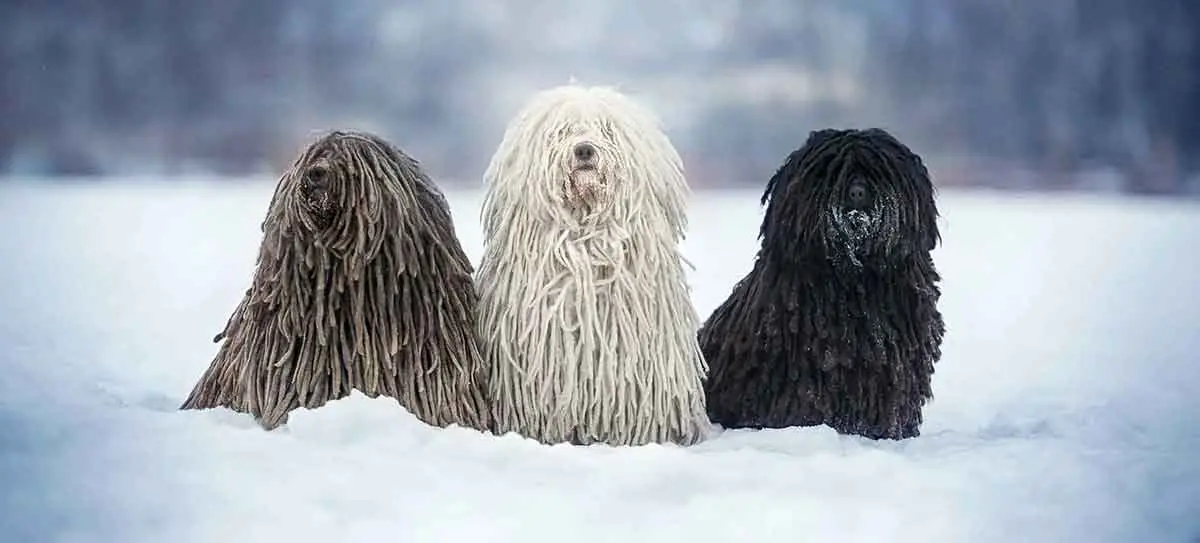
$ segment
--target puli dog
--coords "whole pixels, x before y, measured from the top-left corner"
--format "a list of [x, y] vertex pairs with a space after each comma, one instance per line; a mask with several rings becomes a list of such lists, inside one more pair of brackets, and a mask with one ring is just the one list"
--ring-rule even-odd
[[510, 123], [485, 173], [486, 190], [483, 204], [484, 248], [476, 279], [481, 302], [479, 317], [481, 347], [490, 369], [490, 391], [497, 434], [512, 432], [546, 443], [633, 445], [657, 443], [697, 444], [711, 428], [705, 412], [702, 380], [707, 369], [696, 338], [700, 320], [691, 301], [679, 246], [685, 232], [688, 190], [680, 156], [650, 111], [613, 88], [571, 84], [539, 92]]
[[705, 384], [709, 418], [727, 428], [752, 428], [827, 425], [839, 432], [875, 439], [902, 439], [919, 435], [923, 404], [932, 397], [931, 378], [940, 355], [945, 324], [936, 306], [941, 293], [931, 253], [940, 240], [932, 181], [920, 157], [883, 129], [849, 130], [826, 129], [812, 132], [803, 147], [793, 152], [769, 182], [761, 200], [768, 205], [760, 229], [761, 246], [752, 269], [703, 325], [698, 337], [711, 371]]
[[289, 412], [299, 407], [316, 408], [358, 390], [369, 397], [390, 396], [425, 423], [437, 426], [457, 425], [490, 431], [490, 416], [486, 400], [486, 375], [475, 334], [477, 297], [471, 277], [473, 270], [456, 235], [447, 201], [413, 158], [375, 134], [351, 131], [331, 131], [307, 147], [280, 179], [262, 225], [263, 235], [252, 284], [215, 341], [225, 341], [181, 409], [223, 407], [252, 414], [267, 431], [286, 423]]

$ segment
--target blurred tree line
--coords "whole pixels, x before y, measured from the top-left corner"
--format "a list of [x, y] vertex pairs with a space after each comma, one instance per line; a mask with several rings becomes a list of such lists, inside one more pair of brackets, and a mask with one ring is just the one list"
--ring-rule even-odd
[[[446, 177], [474, 180], [494, 147], [507, 112], [494, 112], [506, 80], [537, 80], [536, 71], [553, 72], [538, 83], [562, 82], [563, 74], [590, 74], [671, 96], [663, 105], [679, 108], [678, 144], [702, 184], [761, 183], [813, 128], [840, 125], [886, 126], [928, 157], [961, 157], [980, 171], [1038, 170], [1035, 185], [1072, 184], [1070, 172], [1102, 167], [1118, 171], [1125, 191], [1179, 192], [1200, 162], [1200, 4], [1179, 0], [1055, 0], [1043, 3], [1020, 0], [759, 0], [754, 2], [623, 0], [568, 7], [541, 0], [519, 0], [492, 8], [471, 1], [297, 0], [110, 0], [7, 0], [0, 4], [0, 172], [60, 175], [172, 174], [213, 171], [223, 174], [262, 173], [280, 168], [311, 131], [340, 125], [371, 129], [393, 138]], [[1016, 178], [963, 175], [946, 181], [1011, 186]]]
[[[429, 54], [385, 54], [384, 39], [377, 31], [380, 2], [358, 0], [334, 3], [323, 0], [210, 0], [202, 3], [179, 0], [5, 0], [0, 7], [0, 169], [53, 175], [85, 175], [139, 172], [175, 174], [199, 171], [239, 174], [274, 168], [293, 154], [295, 145], [316, 129], [353, 124], [386, 125], [397, 117], [417, 125], [436, 125], [447, 112], [436, 91], [459, 71], [470, 67], [469, 59], [446, 58], [433, 43]], [[441, 39], [455, 39], [449, 31]]]
[[[885, 109], [894, 115], [894, 123], [920, 136], [924, 147], [945, 153], [971, 154], [1052, 174], [1090, 167], [1111, 167], [1121, 172], [1125, 190], [1136, 192], [1173, 192], [1181, 190], [1183, 181], [1200, 167], [1200, 4], [1190, 0], [1055, 0], [1038, 3], [1020, 0], [904, 0], [904, 8], [870, 13], [871, 67], [866, 71], [873, 85], [889, 98]], [[1042, 183], [1054, 183], [1055, 175], [1043, 175]]]

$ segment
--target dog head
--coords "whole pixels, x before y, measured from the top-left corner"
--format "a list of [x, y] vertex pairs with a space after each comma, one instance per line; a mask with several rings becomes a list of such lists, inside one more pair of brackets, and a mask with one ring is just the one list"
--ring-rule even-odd
[[344, 248], [366, 242], [366, 249], [376, 246], [386, 234], [405, 234], [404, 225], [418, 224], [429, 211], [429, 204], [441, 210], [449, 209], [444, 197], [421, 170], [417, 161], [379, 136], [365, 132], [339, 130], [326, 133], [307, 147], [282, 177], [272, 206], [280, 206], [285, 227], [312, 239], [323, 246]]
[[679, 156], [651, 112], [614, 89], [570, 84], [541, 91], [530, 100], [510, 123], [485, 175], [492, 196], [536, 210], [541, 217], [562, 219], [568, 217], [584, 223], [613, 220], [638, 214], [669, 216], [671, 221], [682, 221], [682, 208], [686, 199], [686, 185]]
[[920, 157], [884, 130], [873, 128], [862, 130], [820, 130], [812, 132], [804, 145], [792, 153], [768, 184], [762, 198], [768, 208], [760, 232], [765, 247], [775, 250], [780, 258], [797, 259], [817, 257], [827, 259], [840, 268], [891, 267], [917, 254], [931, 251], [940, 239], [936, 223], [937, 215], [931, 179]]
[[623, 157], [617, 133], [619, 122], [596, 91], [582, 87], [566, 86], [541, 93], [529, 106], [527, 112], [537, 117], [538, 126], [532, 128], [540, 133], [548, 152], [549, 179], [558, 191], [561, 204], [570, 210], [584, 213], [601, 211], [610, 204], [622, 176], [621, 167]]

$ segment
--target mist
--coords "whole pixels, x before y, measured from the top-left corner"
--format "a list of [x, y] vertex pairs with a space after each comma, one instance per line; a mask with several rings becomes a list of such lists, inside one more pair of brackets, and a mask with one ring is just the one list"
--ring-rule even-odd
[[516, 0], [507, 2], [346, 0], [162, 1], [7, 0], [0, 13], [0, 174], [38, 178], [140, 176], [170, 179], [201, 173], [235, 177], [275, 175], [314, 134], [333, 128], [374, 130], [410, 151], [443, 183], [476, 185], [509, 117], [537, 89], [570, 81], [617, 86], [655, 108], [683, 156], [694, 187], [760, 186], [811, 130], [835, 126], [886, 127], [925, 157], [941, 186], [1122, 191], [1134, 193], [1196, 194], [1200, 146], [1200, 5], [1180, 0], [1057, 0], [1034, 2], [979, 0], [764, 0], [753, 2], [659, 0], [587, 2]]

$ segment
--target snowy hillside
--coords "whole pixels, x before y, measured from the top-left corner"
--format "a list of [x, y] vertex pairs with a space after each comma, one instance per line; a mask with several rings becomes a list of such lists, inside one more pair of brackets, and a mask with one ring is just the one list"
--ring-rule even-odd
[[[216, 350], [211, 341], [248, 283], [272, 185], [221, 186], [196, 185], [7, 186], [0, 193], [0, 488], [0, 541], [27, 542], [591, 542], [1030, 542], [1193, 542], [1200, 534], [1200, 209], [1194, 204], [1096, 199], [941, 194], [943, 245], [934, 256], [945, 278], [942, 308], [949, 328], [921, 438], [895, 443], [839, 436], [825, 428], [725, 432], [696, 447], [547, 447], [521, 439], [426, 427], [389, 400], [346, 399], [314, 412], [295, 412], [287, 428], [268, 434], [232, 413], [175, 411]], [[698, 310], [706, 317], [749, 266], [757, 245], [758, 193], [697, 193], [686, 251], [697, 268], [692, 276]], [[473, 259], [480, 255], [479, 194], [451, 192], [458, 232]]]

